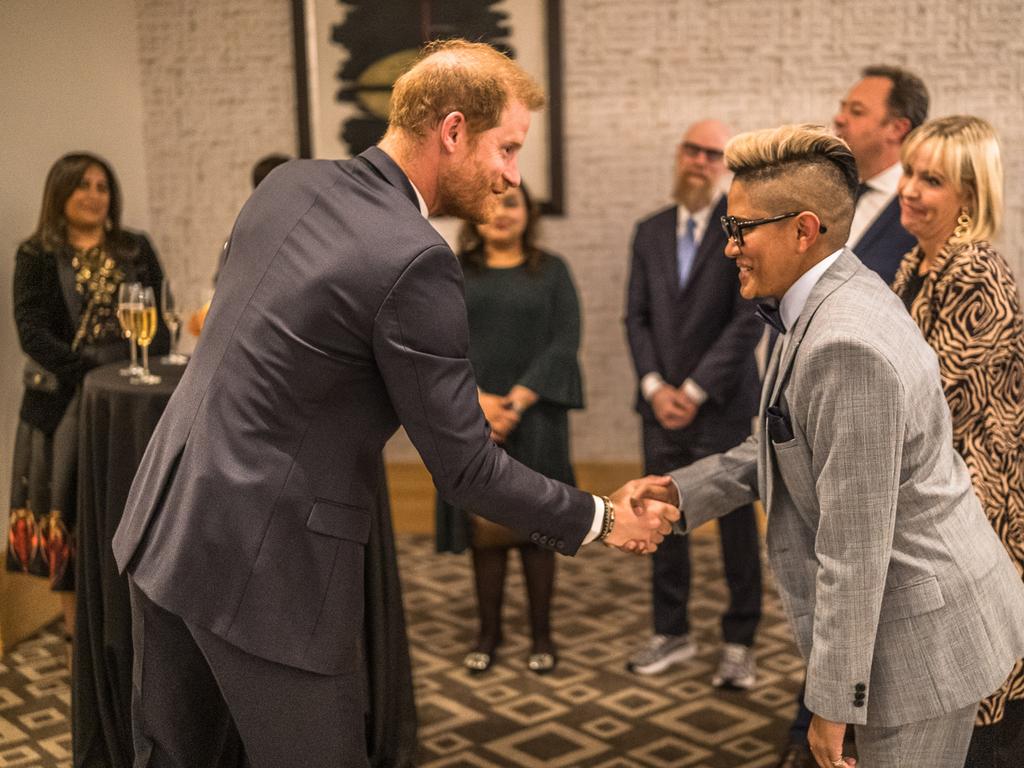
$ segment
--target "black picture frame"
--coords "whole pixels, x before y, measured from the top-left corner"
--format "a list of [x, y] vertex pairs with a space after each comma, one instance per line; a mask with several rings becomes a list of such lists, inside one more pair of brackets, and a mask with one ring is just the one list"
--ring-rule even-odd
[[[521, 2], [537, 3], [536, 14], [544, 21], [543, 54], [546, 77], [538, 76], [547, 96], [546, 119], [546, 135], [538, 139], [536, 130], [531, 131], [526, 150], [547, 153], [538, 160], [547, 173], [546, 185], [538, 184], [536, 179], [529, 180], [532, 191], [540, 204], [542, 212], [548, 215], [564, 215], [565, 209], [563, 114], [563, 81], [561, 0], [517, 0]], [[315, 80], [323, 70], [318, 68], [319, 59], [326, 54], [329, 61], [338, 54], [332, 63], [339, 69], [344, 61], [340, 44], [328, 41], [318, 42], [317, 32], [322, 26], [322, 20], [316, 17], [329, 7], [341, 5], [337, 0], [292, 0], [293, 29], [299, 157], [335, 157], [345, 153], [336, 146], [326, 152], [318, 146], [316, 136], [322, 134], [324, 126], [316, 124], [321, 112], [315, 106]], [[401, 14], [400, 0], [374, 0], [374, 12], [386, 13], [388, 4], [394, 3], [393, 13]], [[470, 36], [470, 32], [460, 30], [457, 24], [448, 23], [437, 37]], [[335, 133], [346, 131], [345, 125], [332, 115], [330, 123], [338, 122]], [[509, 41], [514, 48], [516, 43], [515, 30], [510, 26]], [[533, 150], [530, 145], [540, 141], [546, 145], [540, 150]]]

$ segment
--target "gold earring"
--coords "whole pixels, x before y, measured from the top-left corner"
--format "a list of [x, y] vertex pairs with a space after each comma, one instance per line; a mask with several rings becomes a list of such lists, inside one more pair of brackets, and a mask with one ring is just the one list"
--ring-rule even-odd
[[953, 239], [960, 240], [964, 239], [968, 233], [973, 223], [970, 215], [966, 207], [962, 207], [953, 233]]

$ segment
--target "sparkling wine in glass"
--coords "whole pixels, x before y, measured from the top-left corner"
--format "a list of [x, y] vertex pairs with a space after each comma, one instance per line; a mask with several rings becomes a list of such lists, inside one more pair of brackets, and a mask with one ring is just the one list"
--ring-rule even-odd
[[123, 333], [130, 343], [130, 364], [126, 367], [119, 370], [121, 376], [139, 376], [143, 369], [137, 364], [137, 346], [132, 319], [134, 311], [141, 308], [141, 299], [142, 285], [138, 283], [130, 283], [126, 282], [119, 285], [117, 317]]
[[161, 285], [161, 300], [162, 316], [170, 334], [171, 345], [170, 353], [161, 359], [164, 364], [175, 365], [185, 365], [188, 361], [188, 357], [178, 352], [178, 346], [182, 322], [181, 310], [177, 299], [171, 289], [169, 281], [166, 276]]
[[131, 384], [154, 385], [160, 383], [161, 378], [151, 373], [148, 367], [148, 348], [155, 335], [158, 321], [157, 312], [157, 306], [153, 289], [149, 287], [144, 287], [141, 293], [141, 300], [137, 307], [131, 310], [130, 317], [133, 327], [133, 332], [138, 343], [142, 349], [142, 373], [130, 379]]

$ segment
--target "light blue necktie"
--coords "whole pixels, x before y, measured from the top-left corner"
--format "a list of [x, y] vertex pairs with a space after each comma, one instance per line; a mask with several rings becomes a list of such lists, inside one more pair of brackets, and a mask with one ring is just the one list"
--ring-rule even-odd
[[685, 288], [692, 268], [696, 250], [695, 233], [696, 221], [691, 217], [687, 219], [685, 231], [677, 240], [677, 264], [680, 290]]

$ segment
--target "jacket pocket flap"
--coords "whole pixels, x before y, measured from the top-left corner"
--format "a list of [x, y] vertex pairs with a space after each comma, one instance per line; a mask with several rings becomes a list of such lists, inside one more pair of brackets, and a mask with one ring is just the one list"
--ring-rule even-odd
[[879, 623], [908, 618], [935, 610], [944, 606], [944, 598], [936, 578], [932, 576], [923, 580], [895, 588], [886, 592], [883, 597], [881, 612], [879, 619]]
[[353, 541], [363, 545], [368, 543], [371, 521], [371, 514], [369, 509], [319, 499], [314, 501], [307, 520], [307, 528], [314, 532], [337, 538]]

